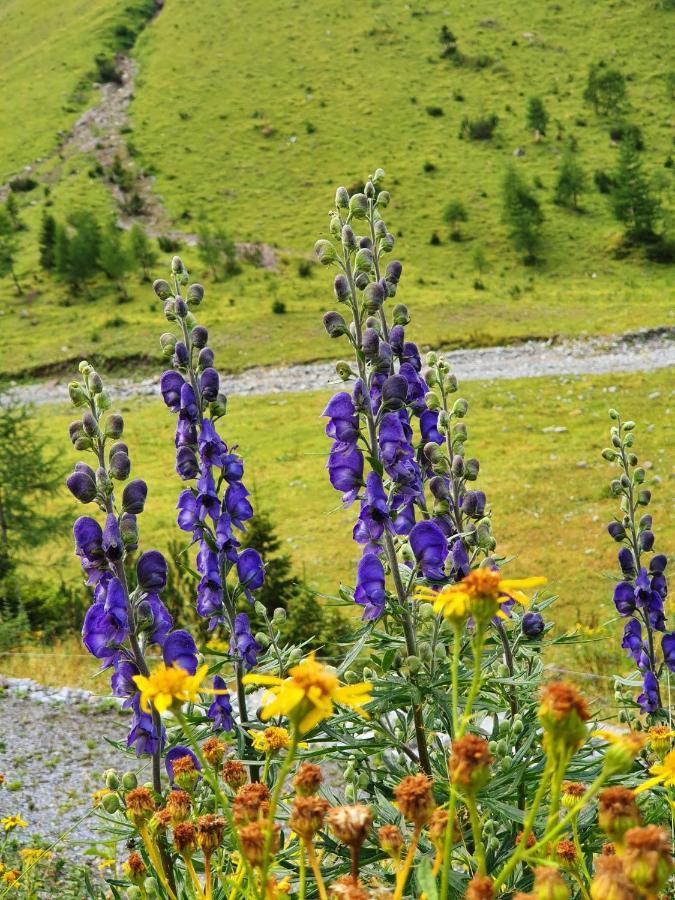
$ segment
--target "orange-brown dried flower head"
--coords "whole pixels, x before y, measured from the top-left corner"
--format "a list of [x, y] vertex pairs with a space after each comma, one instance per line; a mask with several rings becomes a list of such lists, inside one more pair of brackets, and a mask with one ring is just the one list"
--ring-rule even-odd
[[173, 827], [173, 841], [175, 846], [179, 853], [184, 854], [189, 854], [195, 851], [197, 845], [196, 838], [196, 830], [193, 822], [185, 821]]
[[466, 900], [493, 900], [494, 896], [494, 883], [491, 877], [475, 875], [468, 884], [465, 896]]
[[480, 790], [489, 781], [492, 756], [488, 747], [488, 742], [483, 738], [473, 734], [468, 734], [453, 742], [450, 761], [451, 780], [466, 792], [472, 792]]
[[174, 759], [172, 763], [173, 773], [173, 780], [178, 787], [187, 790], [192, 790], [196, 785], [199, 775], [192, 756], [188, 755]]
[[199, 817], [196, 822], [197, 836], [197, 841], [201, 850], [205, 856], [209, 857], [222, 845], [225, 823], [225, 818], [212, 814], [207, 814]]
[[432, 782], [425, 774], [420, 774], [405, 776], [393, 791], [399, 809], [405, 820], [419, 826], [424, 825], [429, 821], [436, 806], [432, 792]]
[[148, 826], [152, 834], [164, 834], [172, 823], [170, 811], [166, 808], [160, 808], [154, 813], [149, 822]]
[[355, 880], [351, 875], [343, 875], [330, 885], [328, 893], [330, 900], [369, 900], [369, 895], [359, 880]]
[[541, 866], [534, 869], [534, 884], [532, 894], [536, 900], [569, 900], [570, 894], [569, 887], [558, 871], [551, 866]]
[[602, 845], [601, 852], [602, 856], [612, 856], [616, 855], [616, 848], [614, 844], [610, 842], [606, 842]]
[[663, 889], [673, 871], [672, 847], [669, 833], [655, 824], [640, 828], [631, 828], [625, 835], [624, 869], [628, 878], [642, 893], [655, 895]]
[[137, 852], [132, 852], [128, 859], [123, 865], [124, 872], [132, 883], [136, 885], [142, 884], [147, 874], [147, 869], [143, 860]]
[[587, 735], [586, 722], [590, 716], [586, 702], [573, 684], [564, 681], [550, 683], [543, 688], [539, 710], [539, 718], [544, 730], [544, 749], [549, 753], [554, 753], [559, 747], [574, 751], [582, 744]]
[[[267, 822], [255, 821], [243, 826], [238, 829], [238, 833], [241, 844], [242, 850], [251, 867], [255, 868], [263, 866], [267, 831], [269, 826]], [[280, 825], [275, 823], [273, 829], [270, 845], [270, 857], [278, 853], [279, 843]]]
[[192, 800], [189, 793], [180, 789], [175, 789], [169, 792], [166, 801], [166, 806], [171, 818], [171, 824], [175, 825], [187, 819], [190, 814], [192, 804]]
[[619, 786], [607, 788], [599, 794], [598, 824], [601, 829], [615, 844], [622, 846], [625, 834], [629, 829], [637, 827], [641, 824], [641, 816], [636, 801], [634, 792], [627, 788]]
[[269, 811], [269, 799], [270, 793], [267, 786], [258, 782], [242, 785], [238, 791], [232, 803], [232, 813], [234, 821], [237, 825], [244, 825], [267, 816]]
[[622, 859], [615, 856], [603, 856], [596, 857], [595, 864], [595, 873], [590, 886], [590, 892], [591, 900], [638, 900], [639, 895], [636, 889], [628, 879], [625, 873]]
[[309, 796], [317, 793], [322, 783], [322, 776], [320, 766], [308, 762], [304, 762], [299, 766], [294, 778], [293, 783], [296, 793], [302, 796]]
[[226, 760], [224, 763], [222, 773], [223, 780], [232, 790], [236, 791], [241, 787], [246, 784], [248, 779], [246, 767], [238, 760]]
[[[530, 832], [527, 837], [526, 846], [528, 849], [534, 846], [538, 842], [534, 833]], [[522, 842], [523, 832], [518, 832], [515, 837], [515, 845], [517, 846]]]
[[404, 842], [404, 839], [400, 829], [396, 826], [391, 824], [380, 827], [378, 831], [378, 842], [382, 851], [394, 859], [398, 859]]
[[574, 842], [568, 839], [561, 839], [556, 846], [556, 855], [562, 864], [569, 867], [577, 861], [577, 852]]
[[156, 809], [156, 805], [152, 791], [148, 788], [142, 786], [133, 789], [125, 795], [126, 816], [138, 828], [148, 821]]
[[206, 740], [202, 747], [203, 754], [208, 763], [214, 768], [219, 769], [223, 761], [225, 752], [225, 743], [214, 736]]
[[562, 805], [565, 809], [570, 810], [574, 807], [586, 791], [586, 787], [583, 783], [564, 781], [562, 785], [561, 798]]
[[328, 801], [323, 798], [316, 796], [305, 797], [301, 796], [296, 796], [293, 802], [290, 816], [288, 822], [291, 829], [303, 839], [311, 840], [317, 832], [322, 828], [326, 814], [330, 807]]
[[360, 848], [372, 824], [373, 816], [371, 809], [363, 803], [332, 808], [327, 815], [327, 821], [336, 838], [351, 848]]
[[[428, 827], [428, 836], [435, 848], [439, 850], [444, 847], [448, 822], [448, 810], [441, 808], [437, 808], [434, 812], [430, 820]], [[461, 839], [461, 833], [455, 818], [453, 825], [453, 833], [452, 837], [453, 843], [458, 843]]]

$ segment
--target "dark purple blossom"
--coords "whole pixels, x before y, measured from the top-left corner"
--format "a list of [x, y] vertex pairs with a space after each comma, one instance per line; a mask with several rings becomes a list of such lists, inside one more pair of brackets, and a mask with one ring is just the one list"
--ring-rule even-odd
[[125, 487], [122, 494], [122, 506], [126, 512], [135, 515], [142, 514], [147, 496], [147, 483], [141, 479], [136, 479], [129, 482]]
[[160, 390], [165, 403], [170, 410], [175, 413], [179, 412], [181, 403], [181, 391], [185, 383], [181, 374], [172, 370], [168, 370], [163, 373], [160, 380]]
[[124, 548], [117, 519], [114, 513], [108, 513], [103, 531], [103, 538], [102, 542], [105, 555], [109, 561], [116, 561], [121, 559], [124, 552]]
[[537, 637], [543, 633], [545, 626], [544, 620], [540, 613], [536, 612], [526, 612], [522, 618], [522, 631], [528, 638], [533, 639]]
[[126, 706], [130, 705], [131, 701], [138, 693], [138, 689], [133, 679], [140, 673], [136, 665], [130, 659], [121, 656], [115, 663], [114, 671], [111, 677], [111, 688], [114, 696], [128, 698], [123, 705]]
[[341, 452], [334, 443], [329, 456], [327, 466], [331, 485], [342, 494], [343, 503], [348, 506], [355, 500], [363, 481], [364, 458], [362, 452], [356, 449]]
[[198, 514], [197, 499], [195, 495], [191, 489], [185, 489], [179, 496], [177, 506], [178, 512], [177, 523], [182, 530], [191, 532], [201, 527], [201, 521]]
[[202, 576], [197, 588], [197, 612], [203, 617], [211, 617], [219, 615], [223, 609], [223, 588], [221, 574], [221, 566], [219, 556], [203, 541], [197, 556], [197, 570]]
[[355, 602], [364, 607], [363, 619], [367, 621], [379, 618], [384, 612], [386, 596], [385, 591], [385, 576], [383, 564], [378, 556], [373, 553], [368, 553], [360, 559], [357, 568], [357, 583], [354, 596]]
[[138, 693], [132, 702], [133, 713], [132, 726], [127, 737], [127, 747], [134, 749], [137, 756], [154, 754], [163, 747], [165, 740], [165, 729], [161, 725], [159, 734], [155, 727], [152, 715], [140, 710]]
[[628, 582], [619, 582], [616, 586], [614, 592], [613, 601], [619, 614], [623, 616], [632, 615], [635, 611], [636, 607], [634, 586]]
[[163, 555], [158, 550], [151, 550], [145, 552], [139, 557], [136, 568], [137, 578], [139, 586], [145, 591], [150, 592], [161, 592], [166, 585], [168, 573], [168, 567]]
[[667, 667], [671, 672], [675, 672], [675, 632], [671, 631], [663, 635], [662, 640], [662, 650], [665, 663]]
[[196, 478], [199, 473], [199, 463], [196, 455], [193, 449], [188, 446], [182, 446], [178, 448], [176, 456], [176, 473], [185, 481]]
[[231, 655], [242, 659], [249, 670], [255, 665], [257, 660], [257, 655], [260, 649], [251, 632], [249, 618], [246, 613], [240, 613], [236, 615], [234, 623], [234, 631], [232, 635], [229, 651]]
[[643, 692], [637, 697], [637, 701], [645, 713], [653, 713], [660, 707], [659, 696], [659, 687], [658, 682], [655, 676], [650, 670], [644, 673], [643, 684]]
[[76, 463], [74, 472], [67, 479], [66, 484], [68, 488], [77, 500], [83, 503], [88, 503], [94, 500], [97, 492], [96, 479], [95, 473], [93, 469], [84, 463]]
[[258, 552], [252, 548], [247, 548], [240, 555], [237, 561], [237, 573], [241, 587], [242, 587], [249, 601], [253, 603], [253, 597], [251, 592], [261, 587], [264, 581], [265, 572], [262, 558]]
[[[213, 721], [213, 731], [231, 731], [233, 727], [232, 710], [229, 693], [216, 695], [207, 712], [208, 717]], [[213, 690], [226, 690], [226, 684], [221, 676], [217, 675], [213, 677]]]
[[218, 372], [213, 367], [208, 367], [203, 370], [200, 377], [200, 389], [203, 397], [206, 402], [210, 402], [217, 399], [220, 383]]
[[139, 625], [148, 631], [148, 640], [150, 644], [155, 644], [162, 646], [173, 625], [173, 618], [164, 604], [156, 593], [148, 593], [138, 606], [138, 617]]
[[413, 503], [404, 501], [398, 504], [394, 509], [392, 526], [395, 533], [399, 535], [408, 535], [415, 524], [415, 508]]
[[353, 400], [348, 392], [340, 392], [332, 397], [322, 414], [323, 417], [328, 417], [329, 421], [326, 426], [326, 434], [335, 441], [334, 449], [344, 451], [355, 448], [359, 433], [359, 422]]
[[420, 431], [423, 445], [430, 442], [442, 445], [444, 442], [444, 438], [438, 430], [438, 411], [426, 409], [420, 413], [419, 421]]
[[418, 522], [411, 531], [409, 537], [411, 548], [424, 577], [431, 580], [441, 580], [445, 578], [443, 565], [448, 554], [446, 537], [440, 527], [432, 520]]
[[366, 491], [364, 499], [362, 499], [359, 517], [354, 527], [353, 537], [356, 542], [363, 544], [377, 543], [383, 535], [385, 528], [390, 527], [387, 497], [382, 484], [382, 480], [376, 472], [370, 472], [366, 479]]
[[103, 556], [103, 537], [102, 530], [98, 522], [93, 518], [86, 516], [82, 516], [77, 519], [73, 526], [73, 533], [75, 542], [76, 552], [80, 557], [89, 560], [94, 560]]
[[164, 642], [162, 653], [164, 662], [167, 666], [176, 665], [194, 676], [197, 668], [197, 648], [193, 637], [185, 630], [180, 629], [170, 633]]
[[199, 405], [192, 386], [185, 382], [181, 388], [180, 397], [180, 418], [194, 424], [198, 421], [199, 415]]
[[120, 647], [129, 635], [129, 628], [126, 599], [123, 587], [119, 580], [112, 577], [105, 586], [105, 599], [98, 600], [88, 609], [84, 622], [82, 631], [83, 643], [96, 658], [110, 660], [116, 656]]
[[645, 668], [648, 664], [648, 658], [645, 653], [642, 635], [642, 628], [639, 621], [635, 618], [631, 618], [625, 625], [621, 647], [626, 650], [640, 668]]
[[248, 499], [249, 493], [242, 482], [232, 482], [227, 489], [223, 501], [222, 510], [230, 516], [233, 524], [235, 528], [244, 529], [243, 523], [251, 518], [253, 514], [253, 509]]

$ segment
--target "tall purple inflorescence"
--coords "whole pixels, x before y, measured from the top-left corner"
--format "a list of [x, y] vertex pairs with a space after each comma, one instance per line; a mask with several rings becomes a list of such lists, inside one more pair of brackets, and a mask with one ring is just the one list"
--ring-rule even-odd
[[607, 526], [608, 533], [621, 547], [617, 555], [622, 577], [614, 589], [613, 601], [619, 614], [627, 620], [624, 629], [622, 646], [635, 662], [642, 676], [642, 691], [636, 700], [644, 712], [659, 717], [663, 707], [659, 680], [664, 667], [675, 673], [675, 631], [668, 631], [665, 614], [667, 556], [653, 553], [655, 538], [652, 528], [652, 516], [646, 512], [638, 517], [639, 512], [651, 503], [651, 491], [643, 486], [646, 478], [645, 469], [638, 465], [638, 458], [633, 450], [635, 422], [623, 422], [618, 412], [612, 409], [609, 416], [615, 422], [610, 431], [611, 446], [603, 450], [603, 457], [617, 465], [621, 474], [609, 484], [613, 495], [620, 498], [621, 514]]
[[177, 416], [175, 437], [177, 473], [184, 482], [194, 482], [182, 491], [178, 499], [178, 526], [192, 536], [192, 543], [197, 544], [196, 565], [200, 578], [197, 588], [196, 607], [200, 616], [208, 619], [210, 630], [224, 623], [230, 636], [230, 653], [236, 664], [240, 709], [245, 718], [244, 692], [240, 682], [243, 671], [254, 666], [260, 649], [252, 634], [247, 614], [236, 611], [241, 597], [253, 604], [253, 592], [262, 586], [264, 578], [263, 562], [259, 553], [251, 547], [241, 551], [238, 536], [254, 513], [244, 481], [244, 464], [235, 447], [228, 447], [218, 433], [218, 422], [226, 413], [226, 399], [208, 342], [208, 330], [196, 323], [194, 312], [204, 298], [203, 286], [189, 283], [188, 273], [179, 257], [174, 257], [172, 263], [172, 285], [162, 278], [154, 282], [153, 289], [163, 302], [165, 318], [178, 326], [180, 334], [164, 333], [159, 340], [165, 357], [171, 359], [173, 368], [163, 373], [160, 386], [165, 405]]

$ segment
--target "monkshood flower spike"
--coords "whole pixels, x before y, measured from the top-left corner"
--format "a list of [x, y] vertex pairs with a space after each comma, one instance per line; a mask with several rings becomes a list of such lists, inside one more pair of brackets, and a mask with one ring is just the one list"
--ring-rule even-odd
[[[176, 453], [176, 471], [183, 482], [192, 483], [181, 492], [177, 502], [179, 528], [191, 535], [191, 542], [197, 545], [196, 566], [200, 579], [197, 586], [196, 609], [200, 616], [208, 619], [210, 630], [224, 624], [230, 637], [230, 652], [235, 664], [241, 722], [248, 719], [242, 677], [244, 672], [254, 666], [260, 649], [251, 631], [248, 615], [237, 610], [240, 601], [254, 602], [254, 592], [262, 586], [264, 579], [263, 560], [253, 547], [240, 551], [239, 536], [254, 513], [244, 481], [244, 464], [235, 447], [228, 447], [218, 433], [218, 422], [226, 413], [227, 402], [214, 361], [214, 353], [208, 345], [208, 330], [196, 322], [195, 311], [204, 299], [204, 288], [197, 283], [189, 284], [189, 275], [181, 259], [173, 257], [171, 283], [162, 279], [154, 281], [153, 289], [163, 302], [165, 318], [179, 328], [179, 334], [163, 333], [159, 341], [164, 355], [174, 367], [162, 374], [160, 385], [163, 400], [170, 411], [177, 415], [175, 439]], [[228, 718], [222, 710], [214, 708], [213, 717]]]
[[[353, 353], [353, 361], [342, 360], [335, 366], [339, 379], [351, 388], [339, 391], [325, 407], [326, 433], [332, 442], [327, 465], [329, 479], [347, 507], [358, 501], [360, 510], [352, 534], [364, 553], [358, 565], [354, 601], [363, 607], [363, 619], [371, 622], [390, 615], [402, 628], [408, 658], [416, 658], [418, 651], [412, 602], [416, 580], [439, 587], [463, 578], [495, 549], [485, 493], [471, 488], [479, 473], [479, 460], [465, 456], [467, 401], [453, 398], [459, 386], [445, 361], [434, 352], [427, 355], [425, 369], [417, 345], [405, 338], [410, 316], [405, 304], [391, 304], [399, 289], [403, 271], [400, 261], [384, 262], [396, 243], [383, 218], [391, 197], [382, 187], [385, 172], [379, 169], [367, 181], [363, 191], [350, 196], [346, 188], [338, 188], [329, 218], [330, 238], [318, 240], [314, 250], [321, 264], [338, 268], [333, 284], [335, 300], [347, 310], [348, 316], [333, 310], [324, 315], [324, 326], [330, 338], [347, 340]], [[414, 707], [415, 729], [421, 766], [430, 771], [421, 707]], [[501, 623], [497, 623], [501, 641], [507, 640]], [[390, 576], [394, 591], [387, 591], [386, 576]]]
[[[136, 559], [135, 578], [130, 579], [125, 562], [139, 547], [138, 516], [143, 512], [147, 496], [147, 485], [140, 479], [127, 480], [131, 472], [131, 460], [128, 445], [122, 441], [124, 422], [121, 415], [108, 412], [112, 403], [97, 372], [87, 361], [80, 363], [81, 382], [72, 382], [69, 387], [71, 401], [83, 414], [69, 426], [71, 440], [76, 450], [93, 454], [95, 469], [83, 462], [78, 462], [66, 485], [82, 504], [96, 504], [102, 515], [102, 521], [87, 515], [78, 518], [73, 527], [75, 550], [93, 595], [93, 602], [86, 614], [82, 632], [84, 646], [102, 663], [103, 669], [112, 669], [111, 684], [113, 694], [124, 699], [123, 706], [131, 710], [133, 717], [127, 743], [138, 755], [151, 754], [153, 758], [153, 783], [155, 790], [160, 790], [160, 757], [165, 737], [158, 713], [143, 710], [139, 704], [139, 694], [134, 679], [148, 674], [145, 652], [152, 645], [159, 647], [166, 665], [178, 664], [193, 674], [197, 666], [197, 647], [191, 635], [185, 630], [173, 628], [173, 620], [161, 598], [167, 582], [167, 563], [158, 550], [146, 550]], [[119, 504], [116, 497], [115, 482], [126, 481]]]
[[655, 537], [652, 527], [652, 516], [645, 512], [651, 501], [651, 493], [644, 485], [646, 474], [633, 450], [635, 422], [622, 420], [618, 411], [611, 409], [609, 415], [613, 422], [610, 432], [611, 445], [602, 451], [603, 457], [617, 466], [620, 474], [610, 484], [612, 494], [620, 499], [620, 515], [607, 526], [608, 533], [622, 547], [617, 554], [621, 577], [614, 591], [613, 600], [618, 613], [627, 620], [624, 629], [622, 647], [635, 662], [642, 677], [643, 688], [636, 700], [643, 711], [657, 720], [667, 715], [663, 705], [660, 679], [665, 669], [675, 673], [675, 631], [668, 631], [665, 613], [665, 602], [668, 590], [666, 577], [667, 557], [660, 553], [654, 553]]

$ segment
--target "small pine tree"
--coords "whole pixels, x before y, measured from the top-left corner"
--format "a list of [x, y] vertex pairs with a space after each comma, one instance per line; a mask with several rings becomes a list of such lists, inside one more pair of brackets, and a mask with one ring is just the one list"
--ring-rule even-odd
[[55, 249], [57, 224], [55, 219], [50, 213], [44, 212], [42, 219], [39, 240], [39, 259], [41, 267], [46, 270], [51, 270], [55, 268]]
[[89, 211], [84, 211], [75, 214], [70, 218], [70, 222], [74, 229], [74, 234], [69, 238], [68, 243], [67, 263], [65, 275], [66, 279], [74, 290], [87, 289], [87, 283], [95, 274], [98, 268], [99, 253], [101, 241], [101, 228], [94, 215]]
[[545, 135], [549, 119], [549, 116], [546, 110], [543, 102], [540, 97], [530, 97], [528, 102], [527, 115], [527, 123], [529, 128], [533, 131], [538, 132], [542, 135]]
[[125, 284], [124, 277], [133, 267], [133, 259], [125, 241], [123, 231], [112, 221], [103, 233], [100, 241], [98, 261], [100, 267], [110, 279], [114, 281], [123, 297], [129, 299]]
[[581, 194], [587, 189], [588, 181], [586, 174], [571, 151], [567, 149], [563, 156], [555, 187], [554, 200], [557, 204], [569, 208], [578, 209], [578, 201]]
[[544, 218], [537, 198], [512, 165], [507, 171], [504, 178], [502, 187], [503, 197], [503, 221], [507, 225], [509, 237], [516, 249], [525, 253], [525, 263], [532, 263], [536, 261], [536, 254], [541, 242], [541, 228]]
[[5, 203], [5, 209], [14, 231], [22, 231], [25, 227], [20, 219], [18, 202], [14, 193], [10, 191], [7, 196]]
[[242, 547], [252, 547], [259, 552], [265, 564], [265, 580], [263, 586], [255, 593], [255, 599], [263, 603], [271, 617], [276, 607], [287, 608], [292, 598], [297, 594], [299, 579], [295, 577], [292, 571], [292, 561], [288, 554], [280, 553], [281, 543], [269, 515], [264, 512], [258, 512], [248, 524], [247, 531], [242, 543]]
[[605, 114], [618, 111], [624, 102], [626, 94], [626, 80], [622, 73], [614, 69], [608, 69], [602, 64], [592, 64], [589, 69], [587, 84], [583, 96], [586, 101], [592, 104], [595, 112]]
[[213, 230], [207, 225], [203, 225], [198, 232], [198, 250], [201, 260], [210, 271], [214, 280], [218, 280], [234, 274], [238, 271], [236, 259], [236, 249], [234, 243], [222, 228]]
[[458, 200], [451, 200], [446, 207], [444, 213], [444, 221], [451, 226], [451, 238], [454, 240], [461, 240], [461, 232], [459, 224], [468, 220], [468, 213], [463, 203]]
[[0, 278], [9, 275], [12, 277], [18, 294], [24, 294], [15, 271], [15, 259], [17, 248], [17, 242], [16, 231], [9, 214], [4, 208], [0, 208]]
[[158, 254], [154, 248], [152, 243], [141, 223], [135, 223], [130, 232], [130, 250], [136, 264], [142, 271], [145, 280], [150, 280], [150, 272], [157, 262]]
[[482, 246], [477, 245], [474, 250], [472, 257], [472, 264], [475, 271], [481, 276], [489, 270], [489, 264]]
[[610, 196], [611, 207], [615, 218], [625, 225], [627, 238], [638, 243], [648, 243], [654, 239], [656, 226], [660, 213], [660, 205], [656, 197], [652, 194], [649, 183], [643, 172], [641, 158], [632, 141], [627, 140], [622, 142], [616, 169], [613, 176], [613, 185]]
[[54, 245], [54, 268], [58, 275], [65, 280], [68, 280], [70, 268], [70, 239], [66, 227], [61, 223], [57, 223], [55, 228]]

